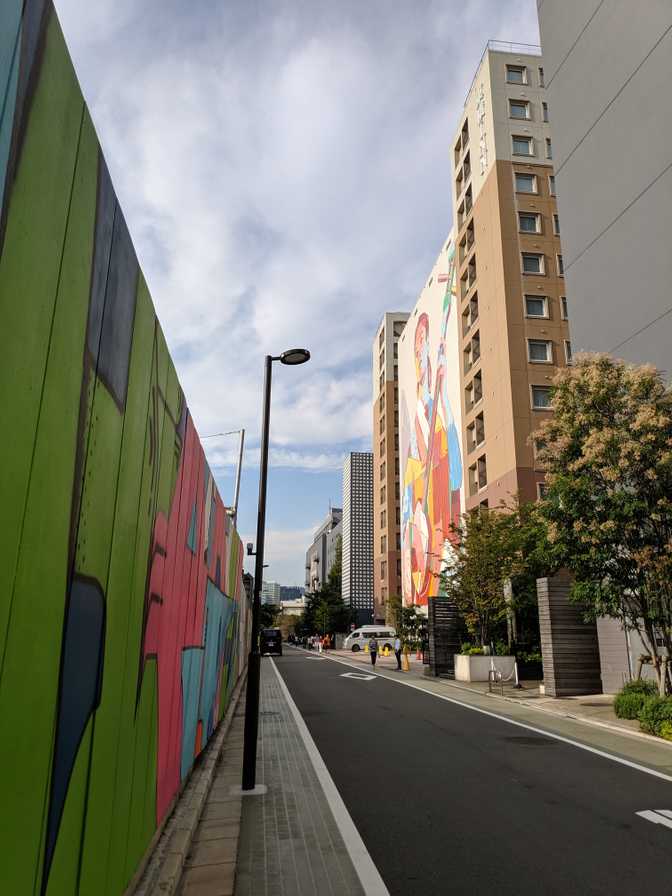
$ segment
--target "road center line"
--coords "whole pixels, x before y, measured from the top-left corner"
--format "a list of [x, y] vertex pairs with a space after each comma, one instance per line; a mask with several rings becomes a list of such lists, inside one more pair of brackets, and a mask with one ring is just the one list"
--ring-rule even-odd
[[[672, 784], [672, 776], [624, 758], [615, 755], [548, 730], [542, 729], [481, 708], [448, 696], [429, 691], [414, 683], [398, 678], [394, 678], [375, 672], [371, 669], [370, 674], [395, 684], [402, 685], [416, 690], [429, 696], [434, 697], [506, 723], [535, 733], [544, 736], [550, 737], [558, 741], [599, 756], [663, 780]], [[341, 658], [325, 655], [328, 660], [360, 670], [362, 664], [355, 664]]]
[[270, 659], [281, 689], [291, 711], [324, 793], [366, 896], [391, 896], [364, 843], [326, 766], [298, 708], [295, 703], [273, 659]]

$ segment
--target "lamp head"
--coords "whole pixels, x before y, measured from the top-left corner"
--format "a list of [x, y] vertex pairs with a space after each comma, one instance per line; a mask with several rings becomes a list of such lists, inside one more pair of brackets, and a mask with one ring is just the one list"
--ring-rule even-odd
[[292, 366], [300, 365], [306, 362], [310, 359], [310, 353], [308, 350], [300, 348], [294, 348], [296, 349], [291, 349], [284, 352], [279, 356], [281, 363]]

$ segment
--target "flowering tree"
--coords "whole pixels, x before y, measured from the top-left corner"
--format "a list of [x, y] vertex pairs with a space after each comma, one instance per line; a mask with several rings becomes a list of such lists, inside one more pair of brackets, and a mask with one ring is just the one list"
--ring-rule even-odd
[[651, 655], [661, 685], [660, 639], [672, 657], [672, 394], [657, 371], [649, 366], [634, 367], [604, 355], [577, 356], [572, 366], [560, 371], [555, 379], [552, 405], [554, 413], [535, 434], [540, 459], [547, 469], [548, 494], [538, 509], [547, 523], [550, 555], [554, 564], [568, 567], [575, 577], [572, 596], [589, 607], [592, 615], [607, 615], [638, 631]]

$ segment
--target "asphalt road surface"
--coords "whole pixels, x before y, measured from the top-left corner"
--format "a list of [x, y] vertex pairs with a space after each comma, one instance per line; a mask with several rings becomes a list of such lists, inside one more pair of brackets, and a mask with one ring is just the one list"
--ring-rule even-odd
[[342, 676], [359, 671], [328, 659], [316, 660], [301, 651], [288, 651], [275, 661], [375, 864], [392, 894], [457, 894], [507, 896], [562, 894], [672, 894], [672, 828], [637, 817], [641, 810], [672, 809], [672, 783], [567, 744], [378, 677], [368, 681]]

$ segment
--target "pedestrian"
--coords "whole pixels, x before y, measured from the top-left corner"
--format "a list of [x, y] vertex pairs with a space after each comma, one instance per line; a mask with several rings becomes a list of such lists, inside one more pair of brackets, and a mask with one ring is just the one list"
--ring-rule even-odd
[[371, 661], [372, 666], [375, 666], [377, 657], [378, 646], [375, 637], [371, 637], [368, 644], [370, 653]]
[[322, 636], [318, 635], [317, 640], [317, 645], [318, 653], [322, 655], [324, 641]]
[[402, 667], [401, 662], [401, 655], [402, 651], [400, 638], [397, 636], [394, 643], [394, 650], [397, 662], [397, 671], [401, 671]]

